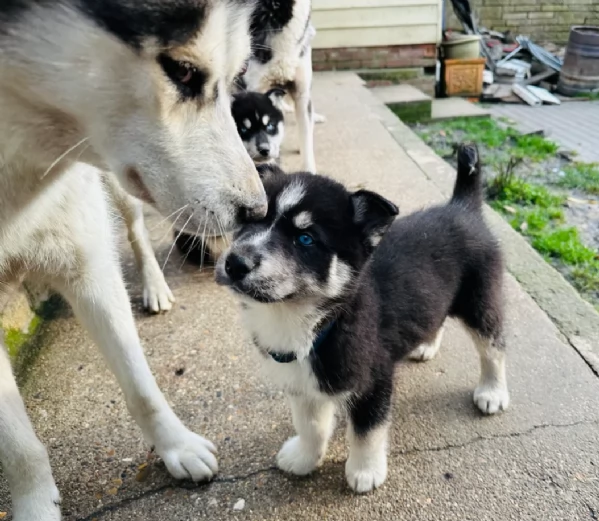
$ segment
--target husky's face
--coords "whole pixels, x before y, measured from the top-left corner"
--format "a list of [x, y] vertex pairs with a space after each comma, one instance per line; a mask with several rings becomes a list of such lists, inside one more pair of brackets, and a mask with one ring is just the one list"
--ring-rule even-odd
[[242, 0], [66, 0], [57, 2], [21, 2], [23, 6], [8, 14], [15, 18], [11, 51], [22, 68], [11, 81], [26, 85], [26, 96], [45, 108], [46, 103], [78, 130], [98, 158], [97, 165], [112, 170], [130, 193], [156, 206], [160, 212], [177, 220], [177, 226], [191, 233], [230, 231], [247, 217], [258, 218], [266, 214], [266, 197], [254, 165], [246, 153], [231, 114], [230, 86], [246, 60], [250, 51], [249, 22], [254, 2]]
[[272, 89], [265, 94], [254, 92], [244, 92], [233, 95], [232, 112], [240, 136], [248, 153], [255, 163], [266, 163], [275, 161], [279, 158], [281, 145], [284, 137], [284, 117], [280, 107], [281, 101], [286, 94], [282, 89]]
[[244, 226], [236, 236], [230, 248], [219, 259], [216, 269], [216, 279], [219, 284], [228, 286], [236, 293], [255, 302], [266, 303], [285, 301], [303, 302], [321, 305], [326, 301], [340, 298], [349, 288], [373, 249], [377, 239], [384, 233], [399, 211], [395, 205], [375, 193], [363, 190], [351, 194], [339, 183], [325, 177], [304, 173], [285, 175], [277, 166], [261, 167], [269, 203], [268, 215], [260, 221]]

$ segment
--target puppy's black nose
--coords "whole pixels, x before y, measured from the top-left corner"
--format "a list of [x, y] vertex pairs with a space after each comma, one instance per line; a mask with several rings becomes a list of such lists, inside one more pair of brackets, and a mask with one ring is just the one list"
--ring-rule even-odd
[[270, 149], [267, 145], [266, 147], [260, 147], [259, 149], [259, 153], [264, 157], [268, 157], [269, 155]]
[[251, 270], [249, 263], [246, 259], [236, 254], [232, 253], [228, 257], [225, 264], [225, 271], [229, 277], [233, 282], [238, 282], [242, 280]]
[[250, 222], [257, 221], [262, 219], [266, 216], [268, 209], [268, 204], [264, 204], [251, 207], [242, 207], [241, 212], [240, 218], [241, 222]]

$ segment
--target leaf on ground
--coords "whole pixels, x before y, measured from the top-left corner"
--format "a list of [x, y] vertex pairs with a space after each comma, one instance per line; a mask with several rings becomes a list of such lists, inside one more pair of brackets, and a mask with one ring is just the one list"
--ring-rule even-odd
[[7, 517], [8, 513], [6, 512], [0, 512], [0, 519], [3, 519]]
[[118, 488], [114, 487], [107, 491], [107, 494], [113, 496], [117, 495], [118, 491]]

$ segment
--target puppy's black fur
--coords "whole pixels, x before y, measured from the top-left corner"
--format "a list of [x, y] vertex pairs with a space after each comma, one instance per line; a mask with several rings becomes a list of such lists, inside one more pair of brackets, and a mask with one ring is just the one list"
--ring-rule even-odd
[[[297, 211], [310, 211], [320, 231], [330, 242], [326, 245], [357, 274], [342, 296], [318, 306], [327, 310], [326, 323], [333, 326], [318, 347], [310, 352], [309, 359], [322, 393], [330, 395], [349, 393], [349, 411], [355, 433], [364, 435], [387, 419], [390, 408], [394, 365], [422, 344], [432, 342], [447, 316], [457, 317], [481, 337], [497, 348], [502, 349], [502, 257], [497, 242], [485, 224], [482, 215], [482, 192], [478, 154], [474, 146], [463, 146], [459, 152], [458, 175], [453, 196], [448, 204], [427, 209], [393, 221], [396, 212], [393, 205], [375, 193], [361, 199], [356, 207], [354, 198], [340, 185], [320, 176], [312, 176], [303, 183], [306, 193]], [[284, 175], [275, 167], [268, 167], [268, 175], [262, 174], [270, 205], [274, 205], [278, 195], [300, 174]], [[320, 218], [321, 214], [335, 215], [354, 220], [355, 227], [347, 223], [342, 232], [334, 227], [336, 217]], [[373, 248], [370, 239], [388, 227], [377, 248]], [[296, 208], [283, 221], [291, 221]]]

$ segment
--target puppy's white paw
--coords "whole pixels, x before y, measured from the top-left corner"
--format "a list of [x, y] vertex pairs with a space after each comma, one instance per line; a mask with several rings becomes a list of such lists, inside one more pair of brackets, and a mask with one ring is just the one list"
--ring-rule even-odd
[[475, 389], [473, 397], [474, 402], [484, 415], [492, 415], [507, 409], [509, 405], [509, 393], [506, 387], [495, 385], [482, 384]]
[[38, 484], [34, 492], [20, 496], [13, 497], [14, 510], [13, 515], [13, 521], [61, 521], [60, 504], [60, 494], [52, 480], [51, 482], [43, 486]]
[[301, 440], [298, 435], [289, 439], [284, 443], [277, 456], [277, 465], [282, 470], [299, 476], [303, 476], [311, 473], [317, 468], [321, 460], [322, 456], [318, 451], [311, 450], [311, 448], [306, 446]]
[[160, 269], [156, 265], [156, 269], [152, 269], [144, 270], [143, 277], [143, 307], [153, 313], [158, 313], [168, 311], [172, 308], [172, 303], [174, 303], [175, 299]]
[[352, 457], [350, 453], [350, 456], [346, 463], [345, 473], [347, 481], [351, 489], [358, 493], [367, 493], [377, 488], [385, 482], [387, 475], [387, 464], [386, 455], [381, 455], [368, 459], [360, 457]]
[[412, 351], [408, 356], [410, 360], [422, 362], [428, 361], [435, 357], [439, 350], [439, 346], [433, 343], [434, 344], [422, 344]]
[[313, 116], [314, 123], [318, 124], [323, 123], [325, 123], [327, 120], [326, 116], [323, 115], [318, 113], [314, 113]]
[[170, 474], [177, 479], [189, 479], [196, 482], [211, 480], [218, 470], [218, 464], [215, 456], [216, 448], [210, 441], [190, 431], [181, 425], [174, 430], [168, 431], [168, 436], [156, 442], [155, 449], [157, 453], [163, 460]]

